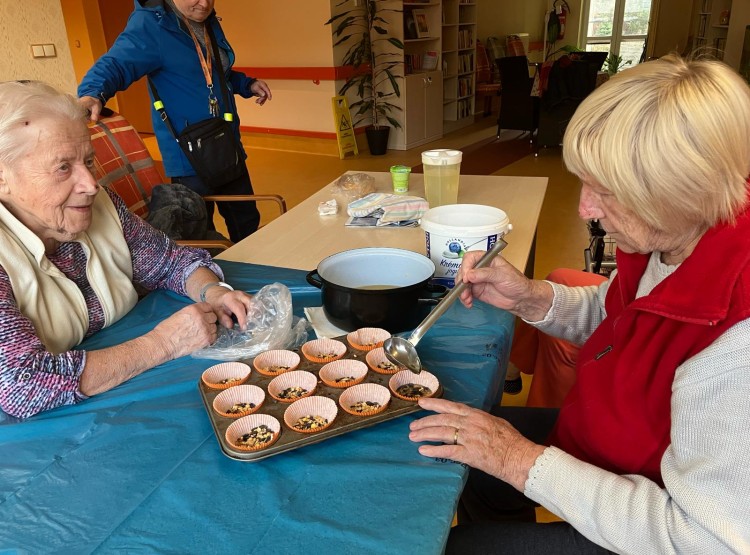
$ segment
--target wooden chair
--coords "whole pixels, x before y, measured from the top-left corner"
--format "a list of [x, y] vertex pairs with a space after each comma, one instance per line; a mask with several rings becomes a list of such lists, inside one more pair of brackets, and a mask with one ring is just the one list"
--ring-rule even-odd
[[[167, 182], [158, 169], [146, 146], [135, 128], [121, 115], [112, 113], [89, 127], [93, 146], [95, 151], [95, 166], [99, 183], [112, 189], [123, 199], [130, 210], [144, 219], [148, 216], [148, 206], [154, 186]], [[212, 195], [202, 197], [207, 201], [233, 202], [240, 201], [268, 201], [276, 203], [282, 215], [287, 209], [284, 198], [275, 194], [266, 195]], [[202, 248], [223, 250], [233, 245], [230, 240], [181, 240], [177, 243]]]

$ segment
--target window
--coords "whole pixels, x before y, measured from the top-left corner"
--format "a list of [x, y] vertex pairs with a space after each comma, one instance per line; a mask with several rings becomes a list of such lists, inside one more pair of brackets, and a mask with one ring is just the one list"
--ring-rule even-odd
[[584, 11], [583, 16], [587, 24], [582, 31], [586, 34], [581, 39], [582, 48], [588, 51], [610, 52], [621, 56], [623, 64], [635, 65], [640, 62], [644, 51], [652, 8], [655, 0], [584, 0], [583, 7]]

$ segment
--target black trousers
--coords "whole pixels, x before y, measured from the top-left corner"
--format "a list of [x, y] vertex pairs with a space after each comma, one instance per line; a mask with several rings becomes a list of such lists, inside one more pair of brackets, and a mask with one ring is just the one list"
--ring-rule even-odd
[[[257, 230], [260, 222], [260, 215], [254, 201], [239, 202], [217, 202], [219, 212], [226, 222], [231, 241], [235, 243], [248, 236]], [[229, 195], [241, 195], [254, 194], [249, 174], [246, 169], [240, 178], [226, 184], [217, 190], [212, 190], [197, 176], [176, 176], [171, 178], [172, 183], [180, 183], [199, 194], [203, 196], [212, 194]], [[215, 229], [213, 222], [214, 202], [206, 202], [209, 230]]]
[[[535, 509], [537, 504], [504, 482], [476, 469], [471, 469], [468, 481], [460, 499], [458, 509], [458, 525], [451, 530], [446, 549], [446, 554], [467, 555], [511, 554], [515, 555], [536, 554], [601, 554], [610, 552], [590, 541], [565, 522], [542, 524], [535, 523]], [[495, 407], [491, 413], [507, 420], [527, 438], [537, 443], [545, 442], [557, 418], [558, 409], [515, 407]]]

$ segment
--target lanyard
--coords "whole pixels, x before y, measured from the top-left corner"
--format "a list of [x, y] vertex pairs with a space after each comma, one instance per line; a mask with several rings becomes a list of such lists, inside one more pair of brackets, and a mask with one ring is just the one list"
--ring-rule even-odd
[[186, 17], [181, 14], [184, 22], [189, 31], [194, 43], [203, 72], [207, 87], [209, 91], [208, 101], [209, 105], [209, 113], [213, 116], [218, 116], [219, 112], [218, 101], [215, 96], [213, 90], [212, 64], [211, 47], [211, 40], [207, 28], [208, 22], [204, 22], [204, 38], [206, 46], [206, 52], [205, 56], [193, 29]]

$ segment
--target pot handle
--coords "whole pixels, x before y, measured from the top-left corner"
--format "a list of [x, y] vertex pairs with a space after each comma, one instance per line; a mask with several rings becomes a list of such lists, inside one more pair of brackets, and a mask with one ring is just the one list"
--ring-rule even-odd
[[322, 289], [323, 283], [319, 278], [320, 277], [318, 273], [317, 269], [311, 271], [306, 274], [306, 281], [311, 285], [320, 289]]
[[418, 298], [418, 304], [435, 306], [448, 292], [448, 287], [438, 284], [428, 283], [425, 288], [425, 291], [430, 295], [426, 298]]

